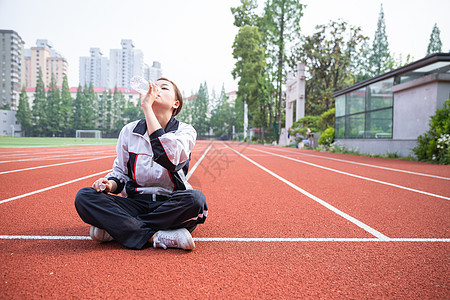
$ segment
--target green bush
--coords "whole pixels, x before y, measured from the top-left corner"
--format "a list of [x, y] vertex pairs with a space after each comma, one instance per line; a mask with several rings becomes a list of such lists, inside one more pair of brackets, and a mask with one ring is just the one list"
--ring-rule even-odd
[[325, 130], [330, 127], [334, 127], [335, 123], [335, 108], [332, 108], [322, 114], [321, 115], [317, 125], [318, 125], [318, 129], [322, 131]]
[[[305, 117], [298, 120], [294, 122], [290, 130], [290, 134], [293, 136], [297, 136], [299, 138], [298, 134], [299, 135], [305, 137], [306, 137], [306, 134], [307, 128], [310, 128], [311, 132], [317, 132], [318, 128], [317, 124], [319, 120], [319, 116], [305, 116]], [[301, 138], [296, 141], [298, 142], [301, 141]]]
[[437, 110], [435, 115], [431, 117], [430, 124], [430, 129], [424, 134], [418, 137], [418, 145], [412, 150], [420, 161], [433, 161], [442, 164], [450, 164], [450, 98], [444, 102], [443, 108]]
[[329, 146], [334, 142], [335, 134], [335, 129], [331, 127], [329, 127], [322, 133], [318, 141], [319, 145]]

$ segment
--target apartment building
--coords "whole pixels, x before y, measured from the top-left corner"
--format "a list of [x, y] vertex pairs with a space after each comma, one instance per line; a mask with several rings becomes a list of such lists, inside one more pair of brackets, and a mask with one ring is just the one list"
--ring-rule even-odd
[[110, 52], [110, 71], [109, 69], [110, 77], [109, 88], [120, 87], [130, 88], [130, 79], [134, 76], [144, 76], [144, 71], [143, 52], [138, 49], [134, 49], [134, 45], [132, 41], [133, 40], [123, 39], [121, 41], [121, 49], [111, 49]]
[[144, 72], [144, 78], [153, 82], [155, 82], [158, 78], [162, 77], [162, 71], [160, 62], [156, 61], [153, 61], [153, 63], [151, 67], [146, 64], [145, 63]]
[[79, 64], [79, 82], [82, 86], [87, 85], [92, 82], [93, 86], [98, 87], [109, 87], [109, 59], [103, 55], [99, 48], [90, 48], [90, 57], [80, 57]]
[[16, 110], [18, 105], [19, 97], [22, 85], [24, 81], [23, 71], [24, 65], [24, 42], [17, 32], [10, 30], [0, 30], [0, 66], [1, 70], [0, 75], [0, 108]]
[[54, 74], [56, 80], [57, 86], [62, 86], [64, 76], [68, 74], [68, 62], [63, 56], [53, 49], [53, 45], [48, 40], [40, 39], [36, 41], [36, 46], [25, 50], [25, 84], [26, 88], [30, 88], [35, 87], [39, 76], [39, 68], [42, 72], [43, 80], [46, 87], [50, 84], [52, 74]]
[[154, 81], [162, 76], [161, 64], [157, 61], [153, 61], [153, 65], [150, 67], [144, 63], [144, 56], [142, 51], [135, 48], [132, 40], [128, 39], [121, 39], [121, 49], [110, 49], [110, 55], [109, 59], [103, 55], [99, 48], [90, 48], [90, 57], [80, 57], [79, 72], [79, 81], [81, 85], [88, 85], [91, 81], [94, 87], [101, 87], [111, 89], [115, 87], [130, 89], [130, 79], [134, 76], [140, 76], [150, 80]]

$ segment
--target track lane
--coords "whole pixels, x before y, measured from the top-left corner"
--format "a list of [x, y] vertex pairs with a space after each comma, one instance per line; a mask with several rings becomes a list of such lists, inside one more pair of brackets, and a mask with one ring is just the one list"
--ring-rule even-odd
[[[251, 157], [257, 162], [294, 183], [302, 187], [347, 213], [390, 237], [399, 237], [448, 238], [450, 234], [449, 230], [450, 210], [449, 201], [402, 190], [323, 170], [308, 165], [300, 164], [276, 156], [268, 155]], [[240, 150], [245, 154], [260, 153], [248, 147]]]
[[[202, 190], [207, 197], [209, 210], [212, 216], [208, 226], [201, 226], [194, 232], [194, 236], [223, 237], [352, 237], [373, 237], [373, 236], [318, 204], [286, 185], [280, 185], [279, 181], [250, 163], [222, 145], [216, 142], [200, 166], [191, 178], [193, 187]], [[263, 232], [261, 226], [261, 220], [267, 220]]]
[[8, 183], [8, 185], [0, 187], [1, 196], [0, 201], [6, 199], [54, 185], [56, 183], [60, 183], [68, 181], [102, 171], [110, 169], [115, 158], [103, 158], [91, 163], [91, 161], [72, 164], [66, 167], [65, 165], [52, 167], [41, 169], [28, 170], [28, 171], [0, 175], [0, 180]]
[[[407, 173], [352, 164], [350, 163], [338, 161], [327, 161], [316, 159], [306, 158], [300, 155], [288, 154], [278, 151], [268, 151], [256, 148], [257, 147], [248, 147], [256, 151], [264, 151], [261, 153], [270, 153], [275, 156], [281, 157], [295, 161], [300, 164], [305, 164], [314, 165], [319, 168], [330, 168], [330, 171], [343, 172], [349, 173], [356, 176], [360, 176], [375, 180], [383, 181], [392, 184], [399, 185], [402, 187], [416, 189], [427, 193], [431, 193], [449, 198], [450, 196], [450, 177], [438, 177], [440, 178]], [[450, 166], [448, 166], [448, 170], [450, 171]]]
[[[0, 219], [3, 220], [0, 227], [2, 234], [13, 235], [87, 235], [89, 227], [81, 221], [75, 210], [73, 203], [76, 192], [81, 188], [87, 186], [91, 186], [94, 180], [107, 174], [105, 171], [103, 175], [99, 174], [85, 179], [42, 192], [4, 203], [0, 199]], [[42, 169], [38, 172], [27, 171], [27, 178], [31, 181], [38, 181], [38, 177], [44, 177], [54, 183], [64, 183], [61, 179], [60, 173], [49, 169]], [[93, 162], [77, 163], [77, 168], [85, 169], [92, 169]], [[193, 152], [191, 163], [193, 167], [196, 164], [199, 157], [199, 151]], [[108, 163], [96, 164], [97, 169], [103, 166], [107, 170], [112, 167], [112, 160]], [[205, 147], [199, 146], [200, 152]], [[47, 188], [50, 186], [40, 186], [40, 188]], [[89, 176], [97, 172], [93, 172], [86, 175]], [[16, 224], [21, 224], [20, 229]], [[9, 174], [11, 178], [15, 174]], [[71, 176], [70, 180], [76, 179]], [[5, 190], [1, 192], [5, 195]], [[71, 165], [71, 169], [75, 168]]]
[[[125, 296], [131, 298], [279, 298], [416, 298], [446, 298], [450, 291], [448, 283], [449, 249], [448, 243], [372, 242], [217, 242], [198, 240], [196, 251], [149, 249], [141, 251], [129, 251], [116, 243], [98, 244], [91, 241], [49, 240], [0, 240], [0, 260], [2, 264], [2, 279], [0, 285], [3, 294], [7, 299], [42, 298], [54, 297], [67, 298], [81, 295], [85, 298], [111, 298]], [[268, 234], [273, 220], [282, 223], [290, 222], [292, 204], [296, 203], [294, 194], [285, 193], [285, 188], [261, 177], [262, 189], [252, 185], [258, 180], [249, 181], [249, 177], [259, 179], [257, 169], [244, 161], [222, 149], [218, 146], [213, 147], [190, 179], [207, 194], [210, 211], [207, 222], [193, 231], [196, 238], [215, 236], [218, 231], [229, 234], [240, 230], [234, 226], [241, 226], [243, 231], [254, 227], [260, 237]], [[51, 210], [58, 205], [49, 201], [45, 196], [39, 207], [15, 206], [25, 202], [17, 201], [12, 207], [11, 213], [22, 213], [23, 218], [14, 227], [31, 233], [42, 232], [49, 234], [87, 236], [88, 226], [80, 221], [73, 212], [64, 211], [72, 204], [68, 200], [60, 203], [63, 214], [58, 215], [59, 209]], [[305, 202], [299, 209], [307, 210], [300, 223], [293, 224], [302, 227], [304, 222], [315, 226], [299, 228], [319, 235], [323, 231], [320, 227], [322, 221]], [[277, 215], [262, 213], [260, 209], [268, 211], [268, 207], [283, 212]], [[80, 181], [65, 192], [73, 193], [85, 183]], [[226, 217], [234, 213], [241, 216], [236, 223]], [[248, 196], [255, 205], [244, 204], [242, 195]], [[334, 224], [328, 234], [343, 228]], [[42, 214], [42, 206], [48, 207], [48, 215]], [[327, 219], [330, 224], [337, 220], [334, 215]], [[38, 228], [21, 226], [33, 222]], [[266, 158], [258, 153], [251, 159]], [[236, 165], [226, 164], [226, 156]], [[204, 162], [211, 170], [202, 167]], [[321, 208], [315, 211], [323, 213]]]
[[[54, 185], [55, 182], [60, 183], [109, 169], [112, 167], [115, 156], [109, 156], [105, 157], [102, 157], [97, 160], [85, 162], [79, 162], [68, 165], [58, 165], [40, 169], [25, 170], [20, 172], [4, 174], [0, 174], [0, 180], [8, 182], [8, 186], [4, 186], [0, 188], [1, 196], [0, 201], [6, 199]], [[206, 147], [200, 144], [196, 150], [192, 152], [191, 162], [192, 166], [196, 162], [198, 154]], [[107, 150], [101, 146], [96, 149], [90, 147], [90, 151], [97, 153], [99, 149]], [[72, 157], [71, 161], [63, 160], [64, 163], [76, 161], [77, 158]], [[41, 164], [37, 166], [42, 166], [42, 162]]]
[[45, 298], [51, 297], [70, 298], [80, 295], [84, 298], [113, 298], [125, 296], [129, 298], [172, 298], [176, 299], [217, 298], [259, 299], [275, 298], [368, 299], [396, 298], [413, 299], [445, 299], [450, 291], [448, 284], [448, 248], [447, 244], [425, 243], [421, 244], [401, 243], [325, 243], [228, 243], [198, 242], [196, 251], [149, 249], [141, 251], [126, 250], [116, 243], [98, 244], [91, 241], [0, 241], [0, 258], [2, 262], [2, 278], [0, 288], [7, 299]]
[[291, 155], [298, 155], [299, 157], [313, 159], [317, 162], [333, 161], [346, 163], [350, 165], [353, 164], [367, 165], [371, 165], [382, 168], [403, 170], [407, 172], [413, 172], [449, 178], [450, 176], [450, 167], [447, 165], [439, 165], [413, 161], [409, 161], [397, 159], [389, 159], [363, 156], [339, 153], [325, 152], [321, 152], [313, 150], [298, 149], [275, 146], [265, 146], [252, 144], [247, 146], [260, 149], [267, 151], [274, 151], [280, 154]]
[[[262, 237], [280, 236], [285, 237], [372, 237], [371, 235], [356, 227], [348, 221], [337, 216], [287, 186], [279, 186], [278, 182], [269, 175], [257, 170], [240, 157], [236, 156], [229, 150], [213, 147], [207, 154], [204, 159], [190, 179], [190, 183], [204, 192], [208, 199], [214, 199], [212, 203], [208, 200], [209, 209], [215, 216], [211, 225], [206, 228], [200, 226], [193, 234], [198, 236], [241, 237], [261, 237], [261, 227], [260, 220], [270, 216], [271, 225]], [[55, 230], [50, 228], [69, 228], [83, 226], [82, 220], [78, 220], [73, 205], [73, 201], [76, 191], [83, 186], [90, 186], [94, 179], [85, 180], [81, 186], [77, 183], [66, 187], [45, 192], [19, 200], [15, 203], [0, 205], [0, 214], [11, 215], [4, 225], [4, 234], [31, 235], [61, 235], [60, 230]], [[30, 221], [18, 233], [16, 223], [23, 222], [22, 215], [13, 212], [26, 210]], [[248, 178], [252, 178], [251, 185], [243, 195], [241, 183], [248, 182]], [[62, 221], [60, 217], [53, 219], [53, 215], [63, 216], [66, 211], [71, 211], [71, 218]], [[232, 154], [227, 164], [222, 159], [220, 154]], [[218, 189], [217, 184], [221, 182], [228, 182], [224, 190]], [[78, 235], [83, 234], [77, 230], [73, 232], [68, 234]], [[43, 216], [47, 216], [43, 222], [38, 221]], [[67, 194], [66, 189], [72, 190], [71, 194]], [[73, 215], [77, 226], [73, 225]], [[193, 159], [192, 167], [197, 160]], [[206, 172], [209, 168], [213, 172]], [[229, 224], [224, 228], [222, 224]], [[277, 207], [272, 206], [276, 203]], [[312, 214], [315, 218], [311, 219]]]

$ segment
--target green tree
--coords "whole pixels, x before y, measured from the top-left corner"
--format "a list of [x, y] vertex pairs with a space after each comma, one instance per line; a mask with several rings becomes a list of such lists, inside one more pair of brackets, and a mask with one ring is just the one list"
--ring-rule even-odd
[[377, 28], [373, 42], [371, 52], [369, 59], [370, 71], [372, 76], [376, 76], [386, 72], [392, 69], [393, 62], [389, 50], [389, 46], [386, 31], [383, 8], [382, 3], [377, 24]]
[[20, 125], [22, 130], [23, 136], [30, 136], [32, 128], [32, 116], [31, 111], [28, 100], [28, 97], [24, 86], [20, 94], [18, 108], [16, 115], [16, 117]]
[[97, 111], [96, 115], [97, 121], [97, 129], [102, 131], [104, 136], [105, 136], [106, 132], [105, 124], [106, 116], [106, 101], [107, 93], [105, 88], [102, 93], [102, 94], [97, 97]]
[[427, 49], [427, 56], [434, 53], [441, 52], [442, 50], [442, 43], [440, 37], [440, 29], [438, 28], [436, 22], [433, 28], [430, 36], [430, 40]]
[[335, 125], [335, 108], [332, 108], [327, 111], [321, 114], [320, 118], [317, 125], [319, 130], [322, 131], [323, 131], [330, 127], [334, 127]]
[[33, 136], [41, 136], [44, 132], [44, 128], [46, 128], [46, 122], [47, 124], [45, 109], [46, 96], [45, 89], [45, 85], [43, 81], [41, 68], [39, 68], [38, 80], [37, 81], [32, 109]]
[[191, 125], [197, 130], [198, 135], [208, 134], [209, 128], [208, 111], [209, 95], [206, 81], [204, 84], [200, 84], [199, 90], [195, 96], [196, 97], [190, 101], [192, 101], [191, 108], [192, 117], [192, 121]]
[[253, 26], [257, 26], [260, 21], [260, 20], [259, 16], [255, 13], [255, 11], [257, 7], [257, 1], [255, 0], [241, 0], [241, 6], [235, 7], [236, 8], [231, 8], [231, 11], [235, 19], [234, 23], [233, 24], [237, 27], [242, 27], [246, 25]]
[[103, 95], [102, 100], [104, 104], [103, 106], [104, 110], [104, 116], [103, 127], [107, 136], [111, 136], [113, 132], [113, 101], [113, 95], [111, 90], [108, 90], [108, 92], [104, 92]]
[[70, 89], [68, 83], [68, 79], [66, 74], [63, 79], [62, 87], [61, 92], [61, 104], [60, 108], [61, 122], [60, 127], [62, 132], [65, 137], [74, 135], [73, 128], [73, 112], [72, 108], [73, 102], [70, 92]]
[[211, 117], [211, 126], [214, 130], [215, 135], [219, 137], [226, 136], [229, 140], [232, 136], [232, 128], [235, 122], [235, 118], [233, 108], [227, 100], [227, 97], [223, 86], [219, 97], [217, 101], [217, 107], [213, 111]]
[[83, 92], [83, 89], [81, 85], [79, 85], [77, 91], [76, 96], [73, 102], [73, 129], [75, 130], [79, 130], [86, 129], [88, 128], [84, 128], [82, 116], [83, 114], [84, 105], [85, 99], [84, 101], [85, 96]]
[[262, 36], [257, 27], [248, 25], [241, 27], [235, 39], [233, 46], [233, 56], [236, 60], [235, 67], [232, 73], [234, 79], [239, 78], [237, 96], [241, 99], [243, 103], [247, 103], [249, 108], [249, 119], [254, 120], [256, 127], [267, 127], [267, 120], [266, 116], [269, 104], [267, 95], [264, 88], [266, 84], [264, 75], [266, 63], [264, 47], [262, 45]]
[[126, 121], [126, 123], [145, 118], [145, 116], [143, 110], [142, 110], [140, 102], [139, 102], [135, 104], [131, 101], [127, 101], [126, 104], [124, 112], [124, 118]]
[[331, 93], [349, 86], [354, 83], [355, 72], [357, 76], [364, 73], [361, 66], [358, 67], [352, 60], [364, 51], [364, 44], [367, 38], [361, 34], [361, 28], [350, 26], [344, 21], [331, 21], [326, 25], [320, 25], [316, 26], [316, 32], [310, 36], [304, 37], [301, 44], [294, 50], [290, 60], [291, 67], [294, 69], [298, 61], [305, 63], [307, 78], [305, 94], [306, 92], [305, 115], [319, 115], [328, 110], [334, 107], [334, 100]]
[[112, 101], [113, 123], [113, 128], [112, 132], [113, 136], [118, 136], [119, 133], [122, 128], [126, 123], [125, 117], [124, 116], [126, 105], [125, 97], [119, 89], [116, 86], [113, 93]]
[[[274, 81], [276, 86], [275, 93], [276, 100], [275, 107], [275, 121], [280, 125], [283, 114], [282, 97], [282, 88], [287, 73], [286, 69], [287, 65], [286, 50], [293, 42], [300, 40], [300, 20], [303, 14], [303, 5], [297, 0], [267, 0], [264, 12], [264, 16], [259, 26], [263, 34], [268, 61], [268, 72], [269, 70], [268, 80], [273, 83]], [[267, 86], [267, 87], [271, 93], [271, 86]]]
[[94, 90], [92, 82], [90, 82], [89, 87], [85, 87], [85, 91], [84, 89], [85, 95], [84, 99], [85, 101], [83, 111], [83, 120], [85, 128], [86, 129], [92, 130], [97, 129], [98, 124], [97, 123], [97, 113], [98, 109], [97, 107], [98, 101], [98, 97]]
[[73, 103], [73, 112], [74, 110], [73, 118], [73, 122], [74, 130], [91, 130], [96, 128], [96, 104], [93, 102], [97, 102], [97, 97], [93, 89], [92, 83], [90, 83], [89, 87], [85, 85], [84, 89], [81, 85], [78, 86], [76, 97]]
[[47, 121], [46, 126], [44, 132], [47, 137], [52, 135], [59, 136], [62, 132], [61, 126], [63, 122], [61, 111], [61, 102], [60, 91], [56, 84], [56, 79], [54, 74], [52, 72], [49, 88], [47, 94], [47, 100], [45, 103], [45, 112]]

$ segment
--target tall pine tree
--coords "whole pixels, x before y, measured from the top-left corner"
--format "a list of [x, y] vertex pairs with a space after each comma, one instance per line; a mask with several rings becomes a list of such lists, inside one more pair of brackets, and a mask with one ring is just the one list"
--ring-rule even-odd
[[195, 99], [192, 99], [192, 125], [197, 131], [198, 135], [208, 134], [209, 124], [207, 115], [208, 111], [209, 95], [207, 86], [206, 81], [204, 84], [200, 84], [200, 87], [196, 95]]
[[85, 99], [84, 101], [85, 96], [81, 85], [80, 84], [77, 90], [75, 101], [74, 99], [73, 104], [73, 129], [76, 130], [81, 130], [86, 129], [88, 128], [84, 128], [83, 120], [82, 118], [84, 105]]
[[60, 127], [62, 132], [64, 136], [74, 136], [73, 127], [73, 123], [72, 112], [73, 114], [72, 105], [73, 101], [70, 92], [67, 75], [64, 75], [61, 93], [61, 105], [60, 109], [61, 121]]
[[20, 95], [17, 113], [16, 112], [16, 117], [18, 121], [21, 126], [22, 134], [22, 136], [29, 136], [31, 135], [32, 125], [32, 116], [31, 111], [28, 100], [28, 97], [24, 86], [21, 91]]
[[433, 26], [432, 32], [430, 36], [430, 40], [427, 49], [427, 56], [432, 54], [434, 53], [441, 52], [442, 50], [442, 43], [440, 37], [440, 31], [435, 22], [434, 28]]
[[39, 72], [34, 97], [33, 105], [32, 110], [33, 136], [39, 136], [43, 135], [47, 123], [45, 110], [46, 94], [45, 89], [45, 85], [43, 81], [42, 72], [41, 68], [39, 68]]
[[46, 136], [59, 136], [62, 134], [62, 130], [61, 126], [63, 122], [61, 111], [61, 100], [59, 88], [57, 87], [55, 75], [52, 72], [49, 88], [47, 94], [47, 100], [44, 105], [47, 122], [46, 125], [45, 132], [44, 132]]
[[386, 28], [383, 9], [382, 3], [377, 24], [377, 28], [373, 42], [371, 52], [369, 59], [370, 71], [372, 76], [376, 76], [386, 72], [390, 70], [392, 65], [392, 59], [390, 54], [389, 49], [388, 39], [386, 33]]

